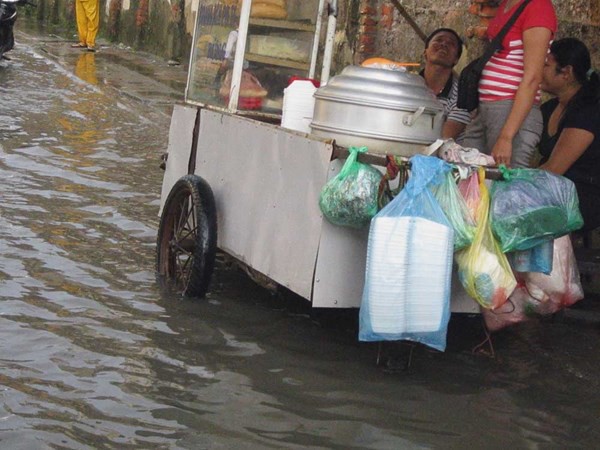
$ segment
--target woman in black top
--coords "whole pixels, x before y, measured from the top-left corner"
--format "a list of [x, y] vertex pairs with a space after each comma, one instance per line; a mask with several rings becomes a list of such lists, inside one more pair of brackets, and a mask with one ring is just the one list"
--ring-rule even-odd
[[599, 102], [600, 88], [600, 77], [591, 67], [590, 53], [584, 43], [574, 38], [565, 38], [552, 43], [544, 68], [542, 89], [557, 97], [541, 105], [544, 126], [539, 149], [542, 156], [541, 168], [566, 177], [574, 182], [578, 193], [585, 232], [600, 227], [600, 106]]

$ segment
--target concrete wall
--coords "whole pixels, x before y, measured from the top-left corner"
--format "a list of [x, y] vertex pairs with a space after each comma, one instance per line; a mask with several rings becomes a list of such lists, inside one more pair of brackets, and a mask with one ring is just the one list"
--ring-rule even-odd
[[[358, 61], [374, 54], [396, 60], [420, 62], [423, 50], [423, 43], [407, 22], [395, 9], [391, 2], [386, 0], [360, 0], [362, 12], [359, 16], [359, 29], [363, 33], [356, 38], [352, 37], [352, 25], [347, 25], [347, 40], [355, 49], [354, 56]], [[487, 3], [491, 5], [499, 2], [482, 0], [401, 0], [400, 2], [426, 34], [439, 27], [448, 27], [456, 30], [465, 37], [466, 47], [465, 60], [469, 60], [479, 55], [482, 50], [482, 44], [476, 37], [468, 38], [474, 28], [482, 23], [482, 18], [473, 14], [475, 11], [471, 4]], [[557, 37], [573, 36], [583, 40], [591, 50], [595, 67], [600, 68], [600, 0], [553, 0], [559, 19], [559, 31]], [[374, 36], [374, 51], [360, 52], [371, 41]]]
[[[122, 43], [166, 57], [187, 61], [191, 44], [195, 14], [198, 7], [198, 0], [100, 0], [101, 10], [101, 36], [114, 42]], [[404, 61], [420, 61], [423, 48], [422, 41], [388, 0], [340, 0], [340, 11], [338, 22], [336, 65], [340, 68], [350, 63], [358, 63], [367, 57], [376, 55]], [[471, 0], [399, 0], [426, 34], [440, 26], [451, 27], [466, 36], [468, 28], [479, 24], [481, 18], [469, 13]], [[600, 66], [600, 0], [554, 0], [560, 20], [559, 36], [576, 36], [586, 42], [592, 51], [596, 68]], [[74, 0], [37, 0], [38, 6], [33, 13], [40, 22], [71, 34], [75, 33]], [[482, 44], [475, 38], [467, 39], [467, 50], [464, 55], [467, 60], [480, 53]], [[495, 0], [472, 0], [477, 3], [493, 3]]]
[[[120, 43], [157, 54], [164, 57], [187, 61], [191, 44], [197, 0], [100, 0], [101, 23], [99, 37], [116, 43]], [[28, 14], [53, 32], [69, 36], [76, 34], [75, 11], [75, 0], [36, 0], [37, 8], [28, 11]]]

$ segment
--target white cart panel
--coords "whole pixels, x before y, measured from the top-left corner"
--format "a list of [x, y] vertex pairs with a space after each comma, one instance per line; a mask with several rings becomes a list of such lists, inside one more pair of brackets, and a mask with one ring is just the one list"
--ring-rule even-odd
[[207, 180], [214, 192], [218, 213], [218, 247], [306, 299], [311, 299], [314, 272], [323, 222], [318, 202], [320, 192], [327, 179], [328, 169], [333, 149], [331, 143], [278, 127], [238, 116], [202, 109], [195, 172]]
[[188, 173], [188, 166], [192, 148], [194, 126], [198, 112], [198, 108], [194, 106], [182, 105], [174, 105], [170, 127], [168, 145], [167, 151], [168, 155], [161, 193], [161, 202], [159, 214], [161, 214], [167, 197], [173, 186], [177, 180]]
[[[315, 275], [313, 298], [312, 303], [313, 307], [340, 308], [354, 308], [360, 306], [364, 284], [368, 237], [368, 227], [363, 230], [358, 230], [333, 225], [323, 219], [321, 240]], [[469, 297], [460, 282], [457, 275], [456, 266], [454, 266], [452, 281], [451, 302], [451, 311], [462, 313], [479, 313], [479, 305]], [[344, 161], [335, 160], [330, 163], [329, 179], [339, 173]]]

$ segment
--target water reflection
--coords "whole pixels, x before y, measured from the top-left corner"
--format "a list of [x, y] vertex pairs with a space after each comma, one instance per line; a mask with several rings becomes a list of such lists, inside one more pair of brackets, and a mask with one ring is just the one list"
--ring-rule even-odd
[[0, 73], [3, 83], [1, 101], [10, 119], [0, 125], [0, 430], [3, 448], [345, 448], [483, 448], [594, 447], [598, 439], [598, 364], [592, 354], [599, 344], [597, 333], [561, 324], [522, 327], [500, 335], [495, 345], [502, 359], [477, 358], [470, 354], [477, 323], [453, 320], [447, 354], [417, 350], [410, 371], [389, 374], [374, 366], [376, 346], [356, 343], [355, 317], [328, 327], [292, 298], [286, 306], [233, 270], [218, 269], [209, 300], [197, 303], [179, 300], [159, 291], [154, 280], [154, 249], [161, 176], [157, 158], [165, 149], [170, 119], [137, 103], [129, 103], [76, 77], [30, 51], [20, 50], [17, 64]]
[[87, 82], [94, 85], [98, 85], [98, 80], [96, 70], [96, 62], [95, 60], [96, 54], [91, 52], [84, 52], [80, 54], [77, 60], [74, 73], [78, 77]]

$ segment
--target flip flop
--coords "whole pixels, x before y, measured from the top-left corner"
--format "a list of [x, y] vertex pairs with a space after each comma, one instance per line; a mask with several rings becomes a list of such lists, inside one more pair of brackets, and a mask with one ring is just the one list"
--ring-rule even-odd
[[80, 43], [75, 43], [77, 44], [71, 44], [71, 47], [74, 48], [84, 48], [88, 47], [84, 44]]
[[91, 46], [87, 46], [87, 51], [90, 52], [96, 52], [96, 48]]

